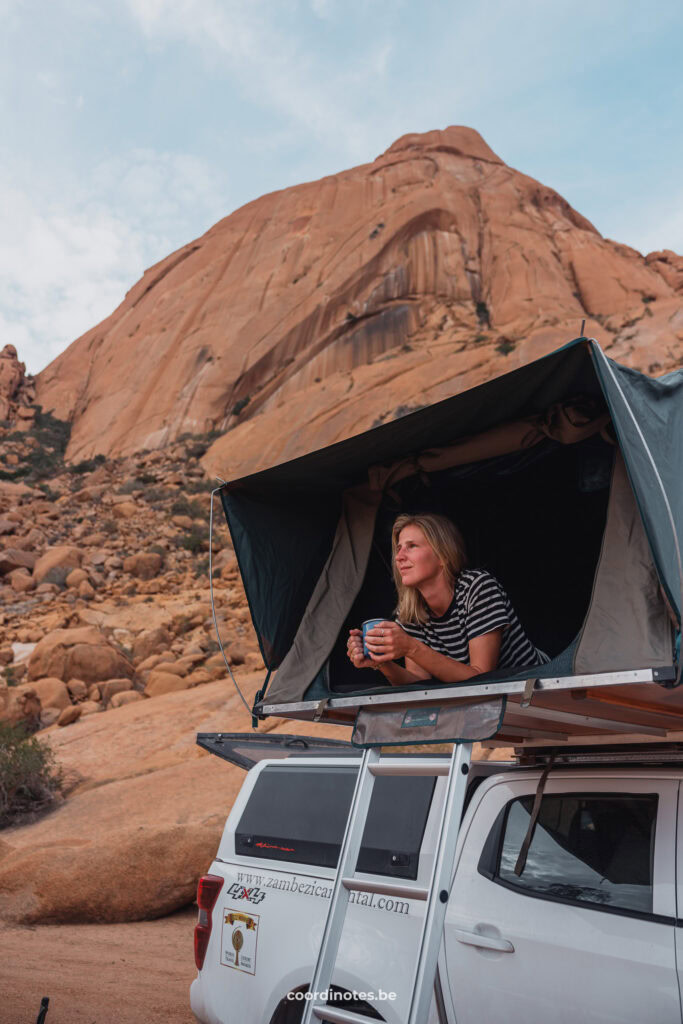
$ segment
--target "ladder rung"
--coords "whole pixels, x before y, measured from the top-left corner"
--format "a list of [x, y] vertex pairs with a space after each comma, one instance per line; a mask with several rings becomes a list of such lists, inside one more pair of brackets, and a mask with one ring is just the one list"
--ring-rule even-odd
[[414, 777], [429, 776], [448, 776], [450, 768], [450, 760], [434, 760], [411, 764], [409, 761], [388, 763], [379, 762], [369, 765], [369, 771], [376, 776], [410, 776]]
[[369, 1019], [367, 1015], [362, 1015], [346, 1010], [335, 1008], [331, 1006], [314, 1006], [312, 1009], [313, 1014], [321, 1021], [329, 1022], [329, 1024], [368, 1024]]
[[343, 877], [342, 883], [346, 889], [364, 892], [426, 901], [430, 891], [425, 888], [388, 882], [382, 882], [361, 880], [354, 877]]

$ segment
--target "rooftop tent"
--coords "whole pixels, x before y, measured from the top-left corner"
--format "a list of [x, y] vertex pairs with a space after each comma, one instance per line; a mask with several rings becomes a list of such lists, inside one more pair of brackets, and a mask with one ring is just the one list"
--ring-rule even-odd
[[[451, 516], [466, 538], [470, 565], [488, 569], [503, 583], [531, 640], [551, 656], [550, 664], [533, 669], [541, 677], [673, 665], [673, 631], [680, 626], [682, 583], [679, 541], [683, 519], [683, 488], [680, 471], [683, 446], [683, 371], [655, 380], [608, 360], [595, 341], [579, 338], [548, 356], [458, 395], [295, 460], [225, 484], [221, 496], [265, 664], [276, 672], [268, 694], [269, 704], [282, 705], [339, 694], [376, 692], [376, 673], [352, 668], [345, 657], [346, 631], [368, 617], [390, 616], [396, 599], [390, 572], [391, 523], [400, 511], [437, 511]], [[498, 672], [487, 678], [524, 679], [524, 668], [517, 676]]]

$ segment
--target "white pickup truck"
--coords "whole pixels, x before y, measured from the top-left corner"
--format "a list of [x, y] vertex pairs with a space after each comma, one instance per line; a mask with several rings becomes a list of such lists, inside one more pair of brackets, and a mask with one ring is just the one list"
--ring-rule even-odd
[[[527, 829], [542, 768], [506, 764], [472, 764], [429, 1024], [681, 1024], [681, 977], [683, 949], [683, 838], [677, 839], [683, 754], [666, 751], [659, 754], [601, 753], [554, 767], [548, 776], [533, 838], [521, 876], [514, 869]], [[321, 751], [329, 756], [282, 758], [282, 749], [251, 767], [228, 819], [214, 862], [199, 886], [195, 950], [198, 973], [191, 987], [191, 1009], [202, 1024], [295, 1024], [300, 1020], [328, 909], [337, 858], [357, 769], [357, 751]], [[405, 1018], [424, 902], [357, 892], [352, 895], [329, 997], [338, 1007], [397, 1024]], [[358, 868], [359, 877], [428, 886], [445, 778], [380, 777], [376, 781]]]

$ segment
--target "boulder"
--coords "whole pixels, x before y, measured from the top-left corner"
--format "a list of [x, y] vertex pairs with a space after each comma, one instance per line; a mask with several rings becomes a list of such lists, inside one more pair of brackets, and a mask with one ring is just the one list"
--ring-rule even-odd
[[[43, 582], [36, 587], [35, 591], [36, 595], [43, 596], [49, 596], [57, 594], [60, 590], [60, 586], [52, 582]], [[56, 569], [51, 572], [59, 572], [60, 570]]]
[[187, 689], [190, 685], [188, 680], [170, 672], [163, 671], [159, 669], [155, 669], [150, 674], [146, 683], [144, 692], [147, 697], [154, 697]]
[[[61, 712], [65, 708], [71, 706], [71, 701], [66, 685], [60, 680], [56, 678], [43, 678], [30, 683], [26, 683], [11, 687], [7, 689], [4, 701], [4, 709], [0, 709], [0, 719], [11, 722], [17, 722], [34, 713], [38, 710], [42, 711], [48, 708], [53, 708]], [[34, 698], [38, 701], [39, 709], [36, 709]]]
[[86, 700], [78, 705], [81, 711], [81, 717], [100, 712], [104, 710], [104, 708], [102, 704], [96, 701], [90, 700]]
[[35, 588], [35, 581], [32, 575], [25, 569], [16, 569], [10, 573], [7, 577], [14, 591], [21, 593], [29, 592]]
[[122, 707], [126, 705], [137, 701], [144, 700], [144, 695], [138, 691], [134, 690], [129, 690], [127, 691], [122, 691], [113, 695], [111, 699], [110, 706], [112, 708]]
[[0, 576], [9, 574], [18, 569], [22, 569], [33, 570], [37, 560], [37, 556], [33, 552], [21, 550], [17, 548], [6, 548], [0, 551]]
[[176, 515], [172, 517], [172, 523], [179, 528], [186, 530], [192, 529], [193, 524], [193, 520], [191, 517], [184, 515]]
[[8, 687], [4, 681], [0, 686], [0, 720], [10, 725], [24, 724], [30, 732], [40, 726], [40, 719], [42, 708], [40, 699], [33, 688], [23, 685], [15, 687]]
[[83, 580], [78, 587], [78, 591], [79, 597], [85, 600], [92, 600], [95, 596], [95, 590], [88, 580]]
[[83, 705], [79, 704], [77, 705], [71, 705], [63, 710], [60, 714], [57, 720], [58, 726], [63, 727], [71, 724], [78, 720], [81, 717]]
[[88, 580], [88, 574], [82, 568], [75, 568], [68, 573], [65, 580], [67, 587], [72, 588], [78, 588], [81, 582]]
[[88, 689], [86, 683], [82, 680], [74, 678], [75, 679], [69, 679], [66, 685], [71, 696], [74, 701], [82, 701], [87, 697]]
[[175, 674], [181, 677], [187, 675], [187, 666], [183, 666], [181, 662], [172, 657], [166, 656], [162, 656], [156, 667], [158, 670]]
[[[162, 654], [152, 654], [136, 665], [136, 670], [139, 675], [145, 672], [148, 672], [159, 664], [165, 656]], [[0, 650], [0, 664], [2, 663], [1, 659], [2, 655]]]
[[137, 636], [133, 643], [133, 657], [136, 664], [144, 661], [154, 654], [158, 654], [166, 650], [169, 646], [172, 639], [167, 629], [163, 625], [155, 628], [146, 630]]
[[124, 571], [144, 580], [149, 580], [158, 575], [161, 569], [163, 562], [161, 555], [155, 552], [143, 552], [128, 557], [124, 559], [123, 566]]
[[45, 543], [45, 536], [44, 532], [36, 528], [32, 528], [25, 536], [21, 538], [21, 546], [23, 550], [33, 551], [34, 549], [43, 547]]
[[113, 514], [116, 519], [129, 519], [133, 517], [138, 510], [137, 506], [133, 501], [126, 500], [113, 506]]
[[236, 666], [244, 664], [246, 657], [246, 652], [242, 644], [238, 642], [236, 642], [229, 645], [226, 650], [226, 655], [229, 663]]
[[0, 515], [0, 535], [6, 535], [14, 533], [16, 531], [17, 523], [7, 517]]
[[132, 689], [132, 683], [130, 679], [126, 678], [112, 679], [97, 684], [100, 694], [100, 699], [106, 706], [115, 694]]
[[247, 654], [244, 664], [247, 671], [256, 671], [263, 670], [265, 667], [262, 656], [259, 652], [251, 652]]
[[25, 684], [21, 687], [17, 687], [17, 690], [28, 688], [33, 689], [39, 697], [43, 708], [51, 707], [61, 710], [71, 705], [70, 695], [66, 685], [61, 679], [50, 677], [35, 680], [35, 681]]
[[190, 685], [193, 686], [201, 685], [210, 681], [214, 678], [212, 673], [202, 668], [196, 669], [187, 676], [187, 680]]
[[[81, 719], [76, 730], [54, 730], [43, 737], [54, 751], [59, 765], [68, 775], [82, 780], [63, 803], [45, 818], [4, 832], [0, 865], [0, 919], [23, 924], [135, 920], [158, 917], [193, 903], [198, 876], [206, 872], [216, 851], [228, 809], [242, 784], [244, 772], [202, 751], [195, 743], [196, 732], [243, 731], [250, 721], [237, 696], [221, 683], [216, 683], [149, 701], [138, 699], [102, 719], [97, 713]], [[299, 733], [345, 736], [348, 730], [300, 722], [297, 726]], [[245, 695], [251, 699], [261, 679], [244, 676]], [[283, 733], [291, 723], [277, 723]]]
[[52, 675], [65, 681], [75, 677], [89, 684], [115, 678], [133, 678], [134, 668], [122, 652], [112, 646], [98, 627], [85, 626], [68, 629], [56, 629], [41, 640], [29, 658], [28, 673], [30, 680]]
[[[50, 575], [55, 576], [54, 570], [70, 570], [79, 567], [82, 559], [82, 552], [76, 547], [69, 545], [57, 545], [47, 549], [37, 560], [33, 568], [34, 578], [37, 584], [44, 582], [60, 582], [56, 579], [49, 579]], [[67, 579], [68, 571], [63, 576], [59, 573], [62, 582]]]
[[233, 577], [238, 570], [238, 565], [236, 557], [233, 554], [232, 557], [226, 559], [220, 570], [220, 575], [223, 580]]

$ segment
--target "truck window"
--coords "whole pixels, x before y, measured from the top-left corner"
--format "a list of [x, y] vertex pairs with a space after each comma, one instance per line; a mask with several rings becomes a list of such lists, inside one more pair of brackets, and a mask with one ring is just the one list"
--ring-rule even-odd
[[[480, 861], [480, 870], [498, 883], [524, 891], [529, 895], [561, 902], [644, 913], [652, 913], [654, 844], [658, 795], [594, 794], [544, 795], [523, 873], [518, 877], [514, 870], [528, 827], [534, 797], [530, 795], [510, 802], [493, 828], [489, 839], [495, 842], [496, 862], [489, 873]], [[489, 840], [482, 857], [494, 853]]]
[[[353, 793], [357, 766], [278, 766], [268, 766], [260, 774], [234, 834], [236, 854], [335, 868]], [[387, 777], [376, 778], [357, 868], [359, 871], [413, 879], [417, 878], [418, 858], [435, 784], [435, 778]]]

